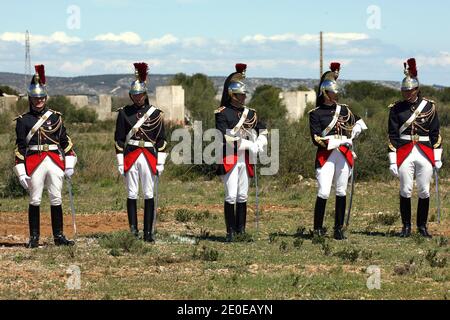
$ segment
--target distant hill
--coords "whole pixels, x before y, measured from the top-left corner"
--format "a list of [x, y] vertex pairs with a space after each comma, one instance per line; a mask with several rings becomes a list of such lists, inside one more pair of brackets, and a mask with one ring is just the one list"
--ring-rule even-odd
[[[126, 74], [110, 74], [108, 75], [80, 76], [78, 77], [47, 77], [48, 89], [50, 95], [89, 95], [110, 94], [116, 96], [128, 95], [129, 84], [135, 79], [132, 75]], [[247, 78], [246, 83], [252, 93], [256, 87], [264, 84], [276, 86], [286, 90], [294, 89], [301, 85], [312, 88], [318, 84], [318, 79], [297, 79], [275, 78]], [[0, 85], [7, 85], [22, 93], [25, 93], [24, 82], [24, 76], [21, 74], [0, 72]], [[165, 75], [151, 74], [149, 88], [150, 92], [154, 92], [156, 86], [167, 85], [174, 75]], [[218, 93], [222, 91], [223, 83], [226, 77], [210, 77], [216, 86]], [[372, 81], [389, 87], [395, 88], [399, 88], [399, 82], [391, 81]], [[343, 85], [352, 81], [340, 80]]]

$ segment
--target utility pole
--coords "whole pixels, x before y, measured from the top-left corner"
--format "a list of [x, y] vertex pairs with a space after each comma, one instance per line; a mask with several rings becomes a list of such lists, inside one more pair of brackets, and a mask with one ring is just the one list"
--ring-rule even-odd
[[31, 64], [30, 45], [30, 35], [28, 29], [25, 34], [25, 56], [24, 75], [24, 83], [25, 93], [27, 90], [28, 86], [28, 82], [31, 76]]
[[320, 72], [319, 79], [320, 79], [323, 73], [323, 33], [321, 30], [320, 35]]

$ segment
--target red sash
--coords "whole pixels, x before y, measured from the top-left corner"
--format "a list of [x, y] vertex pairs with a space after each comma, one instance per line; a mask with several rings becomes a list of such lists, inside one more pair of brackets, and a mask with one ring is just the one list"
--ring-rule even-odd
[[[223, 165], [226, 173], [230, 172], [234, 167], [238, 161], [238, 157], [235, 153], [234, 155], [225, 156], [223, 159]], [[250, 164], [248, 151], [246, 151], [245, 154], [245, 160], [247, 171], [247, 172], [250, 178], [254, 177], [254, 165]]]
[[[414, 147], [415, 143], [414, 142], [410, 142], [410, 143], [404, 145], [397, 149], [397, 164], [399, 168], [406, 159], [411, 152]], [[416, 143], [422, 151], [423, 151], [427, 158], [431, 163], [434, 168], [435, 165], [434, 152], [433, 148], [430, 147], [420, 143]]]
[[[328, 150], [323, 148], [319, 148], [317, 152], [316, 157], [319, 163], [320, 167], [323, 167], [327, 161], [333, 150]], [[349, 147], [343, 146], [339, 146], [339, 150], [345, 158], [350, 167], [352, 168], [354, 164], [354, 160], [353, 155]]]
[[65, 169], [65, 164], [63, 160], [59, 155], [53, 152], [41, 152], [39, 153], [33, 154], [29, 156], [27, 156], [25, 161], [26, 169], [28, 175], [31, 176], [33, 173], [46, 157], [48, 156], [52, 159], [54, 163], [64, 171]]
[[146, 159], [153, 174], [156, 175], [156, 168], [157, 160], [155, 156], [146, 149], [144, 148], [139, 148], [125, 155], [124, 160], [124, 171], [128, 173], [129, 170], [136, 161], [141, 154], [143, 153]]

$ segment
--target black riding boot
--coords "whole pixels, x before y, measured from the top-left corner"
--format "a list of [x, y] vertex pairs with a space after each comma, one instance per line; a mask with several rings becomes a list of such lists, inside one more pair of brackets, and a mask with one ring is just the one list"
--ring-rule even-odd
[[236, 208], [236, 222], [237, 232], [238, 234], [242, 234], [245, 233], [246, 220], [247, 212], [247, 203], [245, 202], [243, 203], [237, 203]]
[[335, 220], [334, 235], [334, 239], [338, 240], [342, 240], [346, 239], [346, 238], [343, 231], [344, 222], [345, 218], [346, 200], [346, 196], [340, 197], [341, 196], [336, 196], [335, 213]]
[[62, 206], [60, 205], [58, 206], [51, 206], [51, 218], [54, 241], [55, 245], [60, 246], [72, 246], [76, 243], [75, 242], [67, 239], [66, 238], [63, 233], [63, 213]]
[[153, 198], [151, 199], [145, 199], [144, 212], [144, 241], [147, 242], [154, 242], [153, 234], [152, 234], [154, 215], [155, 215], [154, 206], [154, 200]]
[[430, 198], [422, 199], [419, 198], [418, 204], [417, 217], [417, 222], [418, 232], [424, 237], [428, 238], [432, 238], [431, 234], [428, 233], [427, 226], [427, 224], [429, 209]]
[[319, 197], [317, 197], [316, 200], [314, 212], [314, 233], [320, 236], [324, 236], [325, 234], [325, 229], [323, 228], [323, 224], [327, 200]]
[[400, 210], [403, 227], [402, 226], [402, 231], [399, 236], [403, 238], [410, 237], [411, 233], [411, 199], [400, 196]]
[[227, 234], [226, 239], [227, 242], [231, 242], [233, 240], [234, 234], [236, 230], [235, 208], [235, 206], [236, 205], [226, 202], [225, 201], [224, 206], [224, 212], [225, 216], [226, 230]]
[[129, 224], [130, 228], [130, 232], [137, 237], [138, 237], [139, 232], [138, 228], [137, 209], [137, 200], [135, 199], [127, 199], [127, 211]]
[[30, 239], [27, 245], [25, 246], [28, 248], [36, 248], [39, 246], [40, 228], [40, 207], [38, 206], [34, 206], [30, 204], [29, 206], [28, 215], [29, 225]]

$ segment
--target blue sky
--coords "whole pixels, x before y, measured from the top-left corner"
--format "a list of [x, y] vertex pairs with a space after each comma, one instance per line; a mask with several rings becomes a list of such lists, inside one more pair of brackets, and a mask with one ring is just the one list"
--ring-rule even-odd
[[330, 1], [258, 0], [226, 1], [204, 0], [133, 1], [129, 0], [80, 0], [60, 1], [42, 0], [22, 2], [2, 1], [3, 14], [0, 23], [0, 71], [23, 72], [24, 66], [23, 32], [28, 29], [32, 35], [32, 63], [45, 63], [49, 74], [67, 76], [91, 74], [132, 72], [131, 63], [140, 60], [149, 61], [152, 73], [201, 72], [211, 75], [225, 75], [232, 71], [235, 62], [247, 62], [249, 76], [300, 78], [318, 78], [318, 31], [325, 31], [325, 62], [338, 61], [343, 63], [342, 79], [400, 80], [402, 76], [402, 62], [412, 56], [417, 57], [420, 79], [423, 83], [450, 85], [450, 42], [447, 37], [450, 27], [447, 22], [450, 5], [447, 1], [430, 0], [425, 3], [401, 0], [391, 1]]

